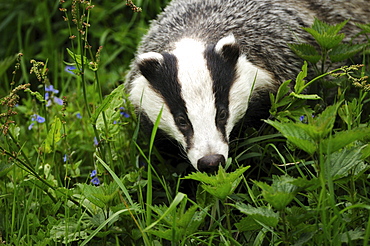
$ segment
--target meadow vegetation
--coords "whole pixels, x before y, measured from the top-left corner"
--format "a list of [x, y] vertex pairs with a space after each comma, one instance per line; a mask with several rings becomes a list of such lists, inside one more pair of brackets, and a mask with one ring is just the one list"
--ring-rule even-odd
[[260, 129], [249, 129], [231, 144], [232, 156], [216, 175], [186, 171], [185, 161], [161, 156], [153, 144], [158, 123], [154, 124], [151, 136], [143, 136], [140, 131], [140, 123], [124, 92], [124, 78], [139, 41], [147, 29], [148, 24], [168, 1], [161, 0], [113, 1], [66, 0], [36, 2], [28, 0], [17, 2], [0, 0], [0, 7], [0, 82], [0, 245], [263, 245], [370, 245], [370, 187], [369, 183], [370, 153], [370, 82], [370, 25], [359, 25], [359, 35], [368, 39], [362, 44], [343, 43], [344, 35], [340, 31], [346, 22], [335, 25], [329, 25], [316, 20], [312, 27], [304, 29], [317, 41], [317, 46], [306, 44], [291, 44], [291, 48], [302, 58], [302, 72], [295, 78], [282, 84], [277, 94], [271, 96], [271, 116]]

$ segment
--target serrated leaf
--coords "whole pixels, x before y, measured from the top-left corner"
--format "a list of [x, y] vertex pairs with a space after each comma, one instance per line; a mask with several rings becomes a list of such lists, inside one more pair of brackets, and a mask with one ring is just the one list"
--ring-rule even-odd
[[58, 143], [61, 139], [61, 131], [62, 125], [61, 120], [57, 117], [55, 117], [53, 123], [52, 123], [46, 139], [44, 145], [44, 151], [45, 153], [49, 153], [53, 151], [55, 148], [56, 143]]
[[284, 209], [293, 199], [296, 195], [300, 188], [292, 183], [295, 179], [289, 176], [273, 176], [273, 182], [271, 186], [263, 182], [255, 181], [254, 183], [262, 189], [262, 195], [266, 201], [279, 211]]
[[292, 123], [290, 122], [282, 123], [275, 121], [270, 120], [266, 120], [265, 122], [271, 125], [281, 132], [288, 140], [299, 148], [303, 150], [312, 155], [316, 150], [317, 148], [316, 144], [312, 137], [307, 133], [308, 129], [308, 128], [312, 128], [313, 131], [314, 127], [313, 126], [309, 126], [302, 123]]
[[202, 188], [214, 196], [222, 200], [228, 196], [232, 194], [232, 193], [236, 188], [239, 184], [241, 180], [241, 176], [250, 166], [244, 167], [240, 167], [235, 171], [230, 173], [226, 173], [222, 166], [219, 166], [219, 169], [217, 175], [211, 175], [204, 173], [199, 172], [193, 173], [183, 178], [186, 179], [191, 179], [199, 181], [203, 183]]
[[251, 216], [246, 216], [248, 217], [244, 217], [237, 223], [235, 225], [239, 232], [247, 231], [258, 230], [262, 228], [262, 226], [254, 220]]
[[261, 207], [255, 208], [248, 204], [249, 205], [247, 205], [243, 203], [237, 203], [235, 204], [229, 204], [232, 206], [236, 208], [241, 212], [248, 215], [258, 223], [268, 227], [273, 227], [277, 226], [279, 219], [279, 214], [274, 212], [271, 208], [263, 207]]
[[337, 111], [341, 103], [337, 103], [337, 104], [329, 106], [319, 115], [315, 117], [312, 121], [313, 124], [316, 128], [317, 134], [319, 139], [316, 140], [321, 140], [325, 138], [332, 130], [333, 129], [337, 113]]
[[325, 161], [326, 175], [330, 175], [334, 181], [335, 180], [344, 177], [348, 175], [350, 170], [354, 170], [357, 166], [363, 163], [362, 159], [361, 158], [361, 148], [354, 148], [352, 149], [345, 149], [339, 152], [335, 152], [329, 155]]
[[357, 23], [356, 25], [362, 29], [364, 31], [362, 32], [369, 33], [370, 33], [370, 24], [363, 24]]
[[301, 58], [305, 60], [314, 64], [315, 64], [320, 61], [321, 57], [321, 56], [318, 52], [314, 46], [313, 46], [309, 44], [304, 43], [300, 44], [288, 44], [289, 47]]
[[344, 39], [345, 35], [343, 34], [337, 34], [344, 26], [348, 21], [345, 21], [336, 25], [330, 25], [321, 21], [317, 19], [315, 19], [314, 23], [311, 28], [302, 28], [306, 31], [312, 35], [321, 47], [327, 50], [329, 50], [333, 48], [338, 45]]
[[339, 44], [339, 45], [333, 48], [329, 53], [330, 60], [333, 62], [337, 62], [346, 60], [352, 57], [356, 54], [363, 50], [366, 46], [366, 44], [357, 44], [353, 45], [345, 44]]
[[329, 154], [337, 151], [351, 143], [355, 141], [361, 140], [365, 138], [366, 136], [370, 136], [370, 128], [356, 128], [356, 129], [338, 132], [333, 136], [322, 141], [323, 149], [324, 154]]

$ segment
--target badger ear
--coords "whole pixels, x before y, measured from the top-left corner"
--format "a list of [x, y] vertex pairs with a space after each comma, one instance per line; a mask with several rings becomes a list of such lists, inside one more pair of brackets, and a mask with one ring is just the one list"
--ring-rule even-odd
[[148, 80], [152, 78], [157, 76], [161, 68], [161, 64], [163, 63], [163, 57], [160, 53], [154, 52], [147, 52], [149, 53], [144, 53], [138, 56], [137, 63], [137, 65], [142, 75]]
[[223, 38], [218, 41], [215, 47], [215, 52], [222, 56], [225, 60], [235, 62], [239, 58], [240, 52], [240, 48], [238, 43], [235, 38], [233, 34], [231, 34]]

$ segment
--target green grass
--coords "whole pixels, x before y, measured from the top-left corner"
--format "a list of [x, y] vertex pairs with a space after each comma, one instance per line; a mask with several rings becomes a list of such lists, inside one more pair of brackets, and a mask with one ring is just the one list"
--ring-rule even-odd
[[[367, 77], [370, 73], [369, 43], [354, 46], [341, 44], [327, 48], [321, 39], [329, 26], [318, 22], [311, 28], [322, 31], [314, 36], [322, 48], [318, 50], [305, 44], [291, 46], [317, 73], [317, 78], [309, 81], [306, 62], [290, 91], [289, 80], [281, 86], [277, 95], [271, 97], [271, 118], [260, 130], [248, 129], [241, 141], [232, 143], [233, 156], [227, 162], [228, 172], [220, 168], [217, 175], [194, 173], [187, 176], [174, 172], [167, 159], [162, 158], [154, 146], [156, 123], [152, 135], [145, 138], [139, 131], [138, 120], [124, 93], [122, 83], [141, 36], [146, 32], [149, 23], [168, 1], [134, 1], [144, 11], [136, 13], [126, 6], [126, 1], [117, 2], [99, 1], [95, 2], [67, 1], [61, 4], [57, 1], [33, 2], [27, 0], [19, 2], [0, 1], [1, 10], [0, 37], [0, 103], [0, 245], [368, 245], [370, 236], [370, 202], [369, 191], [370, 131], [369, 82]], [[354, 60], [359, 58], [365, 66], [333, 67], [329, 69], [318, 61]], [[311, 94], [302, 94], [310, 84], [317, 89]], [[364, 37], [370, 33], [369, 25], [362, 25]], [[331, 33], [333, 39], [338, 40], [338, 33]]]

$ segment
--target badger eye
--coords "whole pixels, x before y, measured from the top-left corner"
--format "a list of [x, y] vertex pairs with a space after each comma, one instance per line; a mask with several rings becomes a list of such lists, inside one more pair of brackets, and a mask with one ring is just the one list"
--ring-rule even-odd
[[181, 116], [177, 116], [175, 120], [177, 125], [181, 128], [183, 129], [187, 128], [188, 124], [188, 122], [185, 117]]
[[228, 115], [226, 110], [224, 109], [223, 109], [219, 112], [218, 116], [218, 120], [221, 121], [225, 121], [227, 119]]

